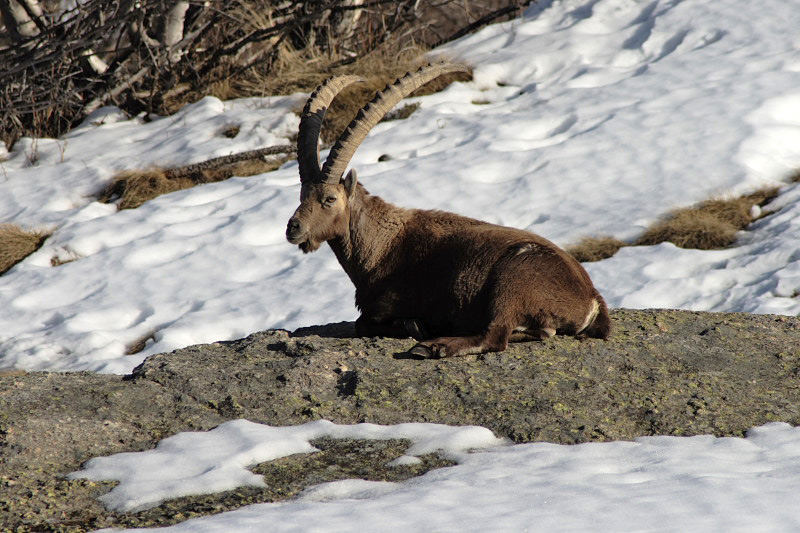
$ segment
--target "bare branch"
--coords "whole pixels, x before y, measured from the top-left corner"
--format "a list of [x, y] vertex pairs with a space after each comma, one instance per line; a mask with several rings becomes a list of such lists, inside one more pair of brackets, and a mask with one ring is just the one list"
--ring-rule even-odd
[[118, 96], [127, 89], [131, 89], [133, 85], [142, 79], [149, 72], [151, 67], [147, 65], [131, 76], [124, 79], [121, 83], [95, 98], [85, 106], [84, 113], [89, 114], [102, 106], [109, 100]]
[[165, 169], [164, 173], [168, 178], [172, 179], [190, 175], [205, 170], [212, 170], [238, 162], [247, 160], [260, 159], [268, 155], [287, 154], [295, 153], [296, 149], [295, 145], [278, 145], [267, 147], [214, 158], [194, 164], [184, 166]]

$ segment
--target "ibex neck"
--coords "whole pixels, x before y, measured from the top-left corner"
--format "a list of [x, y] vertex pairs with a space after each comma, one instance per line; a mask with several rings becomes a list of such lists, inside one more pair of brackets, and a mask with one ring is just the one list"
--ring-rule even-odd
[[359, 185], [351, 209], [348, 233], [328, 241], [338, 260], [351, 279], [358, 285], [357, 281], [366, 277], [375, 278], [375, 272], [380, 266], [386, 255], [392, 248], [394, 242], [402, 230], [408, 217], [408, 211], [386, 202], [379, 197], [370, 195]]

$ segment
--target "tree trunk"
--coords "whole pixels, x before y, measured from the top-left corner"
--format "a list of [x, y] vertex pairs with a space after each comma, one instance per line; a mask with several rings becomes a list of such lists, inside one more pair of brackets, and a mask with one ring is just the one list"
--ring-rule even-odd
[[3, 22], [10, 37], [13, 44], [39, 34], [39, 27], [34, 17], [41, 18], [43, 11], [37, 0], [0, 0], [0, 15], [2, 15]]
[[178, 49], [169, 50], [179, 43], [183, 38], [184, 30], [184, 22], [186, 13], [189, 7], [189, 3], [185, 1], [178, 1], [167, 14], [164, 26], [164, 31], [162, 39], [162, 43], [169, 52], [168, 56], [169, 62], [175, 62], [180, 58], [182, 51]]

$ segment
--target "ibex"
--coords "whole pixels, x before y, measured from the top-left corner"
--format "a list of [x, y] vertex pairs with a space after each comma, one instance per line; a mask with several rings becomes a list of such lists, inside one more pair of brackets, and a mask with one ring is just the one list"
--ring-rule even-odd
[[606, 339], [611, 327], [607, 306], [580, 263], [549, 240], [527, 231], [500, 226], [442, 211], [400, 208], [368, 192], [357, 180], [354, 169], [343, 175], [354, 153], [367, 134], [395, 104], [426, 83], [444, 73], [467, 71], [463, 65], [433, 64], [406, 75], [376, 94], [359, 112], [333, 146], [325, 163], [320, 169], [318, 150], [320, 130], [327, 107], [342, 89], [361, 80], [356, 76], [341, 76], [328, 79], [311, 94], [302, 113], [297, 144], [301, 185], [300, 204], [288, 222], [286, 239], [306, 253], [317, 250], [322, 242], [327, 242], [355, 287], [355, 303], [361, 313], [355, 324], [357, 336], [411, 336], [420, 341], [410, 352], [421, 357], [444, 357], [506, 350], [509, 340], [543, 340], [557, 333]]

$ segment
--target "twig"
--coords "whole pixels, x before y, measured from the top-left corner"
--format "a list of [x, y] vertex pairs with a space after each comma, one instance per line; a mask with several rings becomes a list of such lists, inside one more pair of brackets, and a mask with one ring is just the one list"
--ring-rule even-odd
[[87, 114], [94, 111], [100, 107], [110, 98], [115, 98], [125, 90], [131, 88], [149, 72], [151, 66], [147, 65], [131, 76], [126, 78], [120, 83], [113, 88], [100, 95], [87, 104], [84, 108], [84, 112]]

